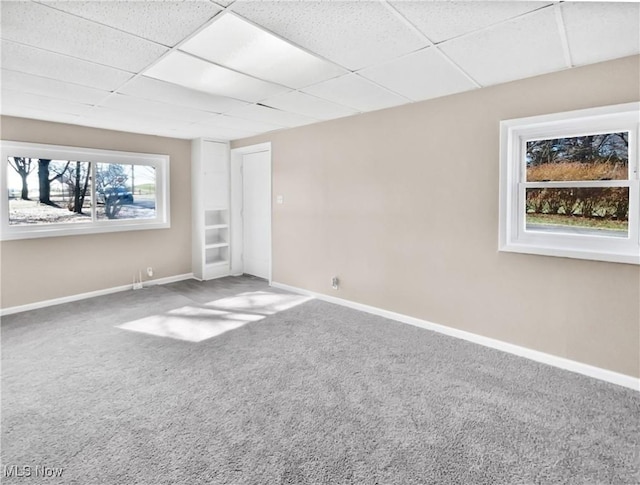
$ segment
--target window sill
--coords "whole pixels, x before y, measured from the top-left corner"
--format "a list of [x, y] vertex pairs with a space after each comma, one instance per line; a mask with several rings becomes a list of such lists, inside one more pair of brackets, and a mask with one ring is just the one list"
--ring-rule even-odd
[[568, 258], [617, 263], [640, 265], [640, 251], [628, 252], [609, 252], [575, 248], [561, 247], [548, 247], [518, 243], [503, 244], [499, 248], [499, 252], [507, 252]]
[[117, 223], [107, 222], [103, 225], [99, 223], [86, 224], [76, 223], [71, 226], [50, 228], [24, 226], [20, 227], [10, 228], [4, 231], [0, 240], [2, 241], [32, 239], [40, 238], [70, 236], [75, 236], [117, 232], [147, 230], [162, 229], [170, 228], [170, 222], [154, 222], [142, 223], [139, 221], [121, 221]]

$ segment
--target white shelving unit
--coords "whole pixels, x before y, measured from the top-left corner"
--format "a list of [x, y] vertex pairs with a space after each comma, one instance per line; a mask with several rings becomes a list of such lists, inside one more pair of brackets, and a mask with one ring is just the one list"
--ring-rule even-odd
[[194, 275], [197, 279], [206, 280], [229, 275], [230, 269], [229, 184], [229, 147], [227, 143], [203, 139], [192, 140], [192, 196], [193, 230], [192, 267]]

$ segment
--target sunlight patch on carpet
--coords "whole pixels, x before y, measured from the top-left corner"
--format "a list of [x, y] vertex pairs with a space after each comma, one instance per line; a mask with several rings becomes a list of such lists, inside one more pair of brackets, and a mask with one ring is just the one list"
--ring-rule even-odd
[[259, 291], [245, 293], [207, 303], [204, 307], [192, 306], [187, 306], [172, 310], [163, 314], [147, 317], [117, 326], [121, 329], [193, 342], [200, 342], [238, 328], [248, 323], [262, 320], [267, 316], [294, 307], [313, 298], [296, 295], [281, 294]]
[[244, 314], [220, 311], [204, 308], [187, 306], [162, 314], [144, 318], [118, 326], [118, 328], [160, 336], [195, 342], [199, 342], [216, 336], [230, 330], [236, 329], [249, 322], [261, 320], [264, 316], [252, 314]]
[[263, 291], [242, 293], [235, 296], [222, 299], [207, 303], [206, 306], [212, 308], [237, 311], [244, 311], [266, 315], [272, 315], [282, 311], [296, 306], [312, 299], [311, 297], [289, 294], [282, 294]]

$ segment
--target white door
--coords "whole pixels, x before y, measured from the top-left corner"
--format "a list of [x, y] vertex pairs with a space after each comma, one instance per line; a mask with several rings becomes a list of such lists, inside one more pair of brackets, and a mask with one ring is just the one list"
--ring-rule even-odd
[[270, 154], [267, 150], [263, 152], [244, 154], [242, 162], [242, 195], [243, 253], [243, 273], [269, 279], [270, 256], [270, 223], [271, 201]]

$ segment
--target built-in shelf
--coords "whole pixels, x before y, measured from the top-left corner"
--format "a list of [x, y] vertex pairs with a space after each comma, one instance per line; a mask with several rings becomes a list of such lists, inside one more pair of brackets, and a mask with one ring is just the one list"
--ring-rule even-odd
[[228, 246], [220, 247], [206, 248], [205, 251], [205, 263], [206, 265], [223, 263], [224, 262], [228, 263], [229, 259], [228, 257], [229, 253]]
[[228, 226], [228, 210], [225, 208], [217, 208], [213, 209], [205, 209], [205, 227], [216, 226]]
[[192, 254], [193, 262], [194, 277], [205, 280], [229, 275], [230, 266], [229, 187], [229, 148], [227, 143], [218, 142], [210, 140], [199, 139], [192, 142], [193, 248]]
[[227, 243], [216, 243], [214, 244], [210, 244], [205, 246], [205, 249], [210, 249], [223, 247], [227, 247], [230, 245]]
[[204, 214], [205, 222], [204, 239], [203, 243], [205, 254], [204, 261], [205, 265], [220, 265], [224, 263], [229, 264], [229, 255], [228, 224], [227, 224], [229, 212], [227, 209], [207, 209]]
[[228, 227], [224, 227], [214, 228], [209, 228], [205, 229], [204, 238], [204, 243], [206, 248], [222, 245], [228, 245], [229, 239], [229, 234]]

